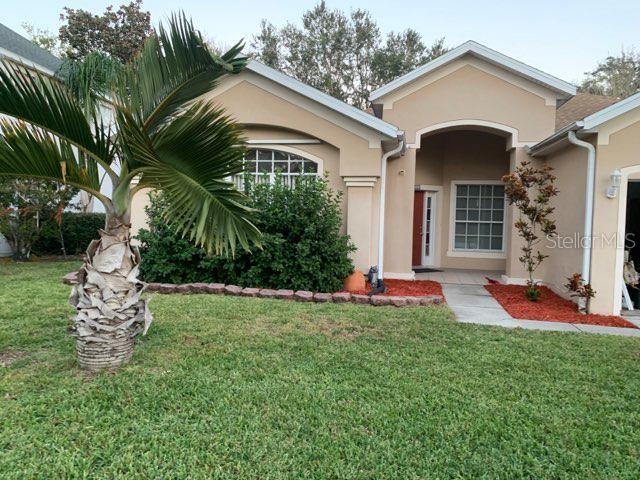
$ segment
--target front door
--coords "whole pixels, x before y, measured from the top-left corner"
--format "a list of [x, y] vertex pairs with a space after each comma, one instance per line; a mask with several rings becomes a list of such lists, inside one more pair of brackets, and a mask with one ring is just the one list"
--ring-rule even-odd
[[413, 237], [412, 264], [415, 266], [433, 266], [435, 261], [435, 243], [436, 239], [435, 232], [436, 192], [432, 191], [415, 191], [414, 196]]

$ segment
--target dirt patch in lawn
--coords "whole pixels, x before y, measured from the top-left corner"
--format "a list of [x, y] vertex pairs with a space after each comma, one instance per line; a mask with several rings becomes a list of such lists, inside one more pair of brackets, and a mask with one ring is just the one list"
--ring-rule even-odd
[[[427, 280], [417, 280], [413, 281], [392, 279], [385, 279], [384, 283], [386, 287], [386, 292], [382, 295], [391, 296], [417, 296], [438, 295], [442, 295], [442, 288], [439, 282]], [[353, 294], [367, 294], [371, 291], [370, 284], [366, 283], [366, 289], [361, 291], [352, 291]]]
[[517, 319], [537, 320], [606, 326], [630, 328], [636, 328], [633, 324], [618, 316], [612, 316], [592, 314], [587, 315], [580, 313], [575, 303], [561, 297], [546, 287], [540, 287], [542, 291], [540, 299], [536, 302], [532, 302], [526, 299], [524, 294], [526, 286], [491, 284], [484, 286], [491, 294], [510, 315]]
[[0, 352], [0, 367], [6, 368], [10, 366], [15, 362], [27, 356], [27, 352], [20, 350], [6, 350]]

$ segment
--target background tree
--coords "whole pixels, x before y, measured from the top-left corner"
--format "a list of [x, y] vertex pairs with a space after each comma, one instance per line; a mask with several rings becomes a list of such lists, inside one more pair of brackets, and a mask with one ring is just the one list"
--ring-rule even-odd
[[540, 233], [550, 236], [556, 235], [556, 229], [555, 220], [551, 217], [555, 208], [550, 206], [551, 198], [557, 196], [558, 192], [554, 185], [555, 177], [552, 173], [553, 168], [546, 164], [539, 167], [534, 166], [530, 161], [523, 161], [516, 167], [515, 171], [502, 177], [502, 181], [505, 182], [505, 193], [510, 204], [515, 206], [519, 212], [519, 217], [514, 226], [523, 240], [522, 255], [519, 259], [524, 266], [529, 276], [525, 293], [526, 297], [532, 301], [536, 301], [541, 293], [535, 280], [534, 275], [535, 271], [548, 255], [544, 255], [536, 246], [541, 242]]
[[[61, 183], [34, 179], [14, 179], [0, 176], [0, 232], [7, 240], [13, 252], [14, 259], [20, 261], [29, 260], [33, 244], [37, 241], [41, 230], [47, 222], [55, 221], [59, 228], [62, 211], [70, 206], [72, 198], [77, 194], [77, 189], [69, 187]], [[58, 227], [58, 235], [61, 231]]]
[[360, 108], [366, 108], [370, 91], [446, 52], [443, 39], [439, 39], [430, 47], [425, 46], [420, 35], [411, 29], [400, 33], [390, 33], [384, 42], [377, 25], [368, 11], [360, 9], [354, 10], [348, 15], [338, 9], [332, 10], [322, 1], [302, 15], [302, 27], [290, 23], [279, 29], [264, 19], [261, 24], [261, 31], [252, 40], [253, 55], [262, 62], [335, 97]]
[[597, 68], [592, 71], [587, 73], [587, 77], [582, 83], [581, 90], [590, 93], [609, 96], [621, 99], [623, 99], [640, 91], [640, 55], [636, 53], [633, 49], [624, 51], [624, 48], [618, 56], [610, 56], [598, 64]]
[[376, 52], [373, 61], [373, 69], [375, 77], [375, 86], [381, 86], [440, 56], [448, 51], [444, 44], [444, 37], [437, 40], [429, 47], [425, 46], [419, 33], [411, 29], [399, 33], [392, 32], [388, 34], [385, 45]]
[[[194, 101], [212, 88], [222, 75], [239, 73], [246, 64], [239, 44], [221, 56], [213, 55], [191, 23], [183, 17], [172, 17], [168, 30], [161, 27], [147, 39], [140, 54], [123, 70], [116, 88], [108, 95], [114, 118], [113, 128], [108, 128], [96, 110], [87, 112], [72, 91], [58, 79], [35, 73], [5, 58], [0, 69], [0, 113], [7, 117], [1, 121], [0, 154], [0, 176], [49, 179], [87, 191], [103, 204], [106, 212], [106, 224], [98, 239], [90, 244], [70, 301], [77, 311], [75, 319], [76, 347], [81, 367], [93, 369], [108, 368], [126, 363], [132, 356], [134, 337], [149, 327], [151, 319], [146, 300], [140, 298], [145, 285], [137, 279], [140, 257], [130, 243], [131, 207], [134, 194], [146, 188], [164, 192], [167, 202], [164, 217], [173, 228], [210, 252], [233, 252], [240, 247], [247, 249], [259, 243], [259, 232], [252, 222], [252, 210], [246, 205], [247, 199], [228, 179], [242, 171], [244, 152], [242, 130], [219, 108], [204, 100]], [[109, 175], [113, 187], [111, 197], [100, 191], [100, 166]]]
[[29, 40], [55, 56], [61, 58], [65, 55], [59, 39], [58, 35], [55, 34], [46, 29], [38, 28], [27, 22], [23, 22], [21, 25], [25, 31]]
[[129, 63], [139, 51], [145, 40], [151, 33], [150, 12], [142, 10], [142, 0], [135, 0], [127, 4], [123, 4], [116, 11], [112, 6], [108, 6], [103, 14], [97, 15], [85, 10], [66, 7], [60, 17], [64, 23], [59, 30], [59, 37], [68, 57], [75, 60], [82, 59], [92, 52], [100, 52], [108, 54], [118, 59], [123, 63]]

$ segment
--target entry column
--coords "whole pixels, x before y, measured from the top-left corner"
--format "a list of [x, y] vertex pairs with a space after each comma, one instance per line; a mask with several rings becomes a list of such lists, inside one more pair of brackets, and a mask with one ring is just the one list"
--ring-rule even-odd
[[343, 177], [347, 188], [347, 233], [357, 250], [351, 254], [355, 269], [366, 274], [370, 266], [376, 264], [375, 253], [377, 242], [374, 220], [377, 216], [374, 203], [374, 189], [378, 177], [350, 177]]

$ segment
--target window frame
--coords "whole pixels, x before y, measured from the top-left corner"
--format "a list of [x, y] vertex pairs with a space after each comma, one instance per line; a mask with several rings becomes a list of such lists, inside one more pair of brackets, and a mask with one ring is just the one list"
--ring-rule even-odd
[[[247, 144], [247, 150], [261, 150], [280, 151], [287, 154], [299, 156], [304, 160], [311, 161], [317, 165], [317, 170], [315, 174], [316, 177], [324, 175], [323, 160], [319, 157], [302, 150], [285, 145], [279, 144], [266, 143], [264, 144], [251, 142]], [[266, 172], [261, 175], [265, 174], [269, 176], [269, 182], [272, 183], [275, 176], [275, 172], [266, 173]], [[237, 188], [239, 184], [237, 183], [236, 176], [234, 176], [233, 180]], [[301, 175], [295, 175], [287, 174], [287, 177], [293, 178]], [[256, 177], [262, 176], [251, 172], [250, 173]], [[313, 175], [305, 175], [309, 177]], [[292, 160], [288, 160], [289, 163]], [[239, 175], [245, 175], [243, 173]]]
[[463, 249], [455, 247], [456, 202], [457, 196], [457, 189], [459, 185], [477, 185], [481, 186], [486, 185], [496, 185], [505, 186], [504, 182], [497, 180], [456, 180], [451, 182], [450, 191], [449, 220], [449, 230], [448, 249], [447, 256], [452, 257], [483, 258], [506, 259], [507, 209], [508, 203], [505, 196], [502, 231], [502, 247], [500, 250], [478, 249]]

